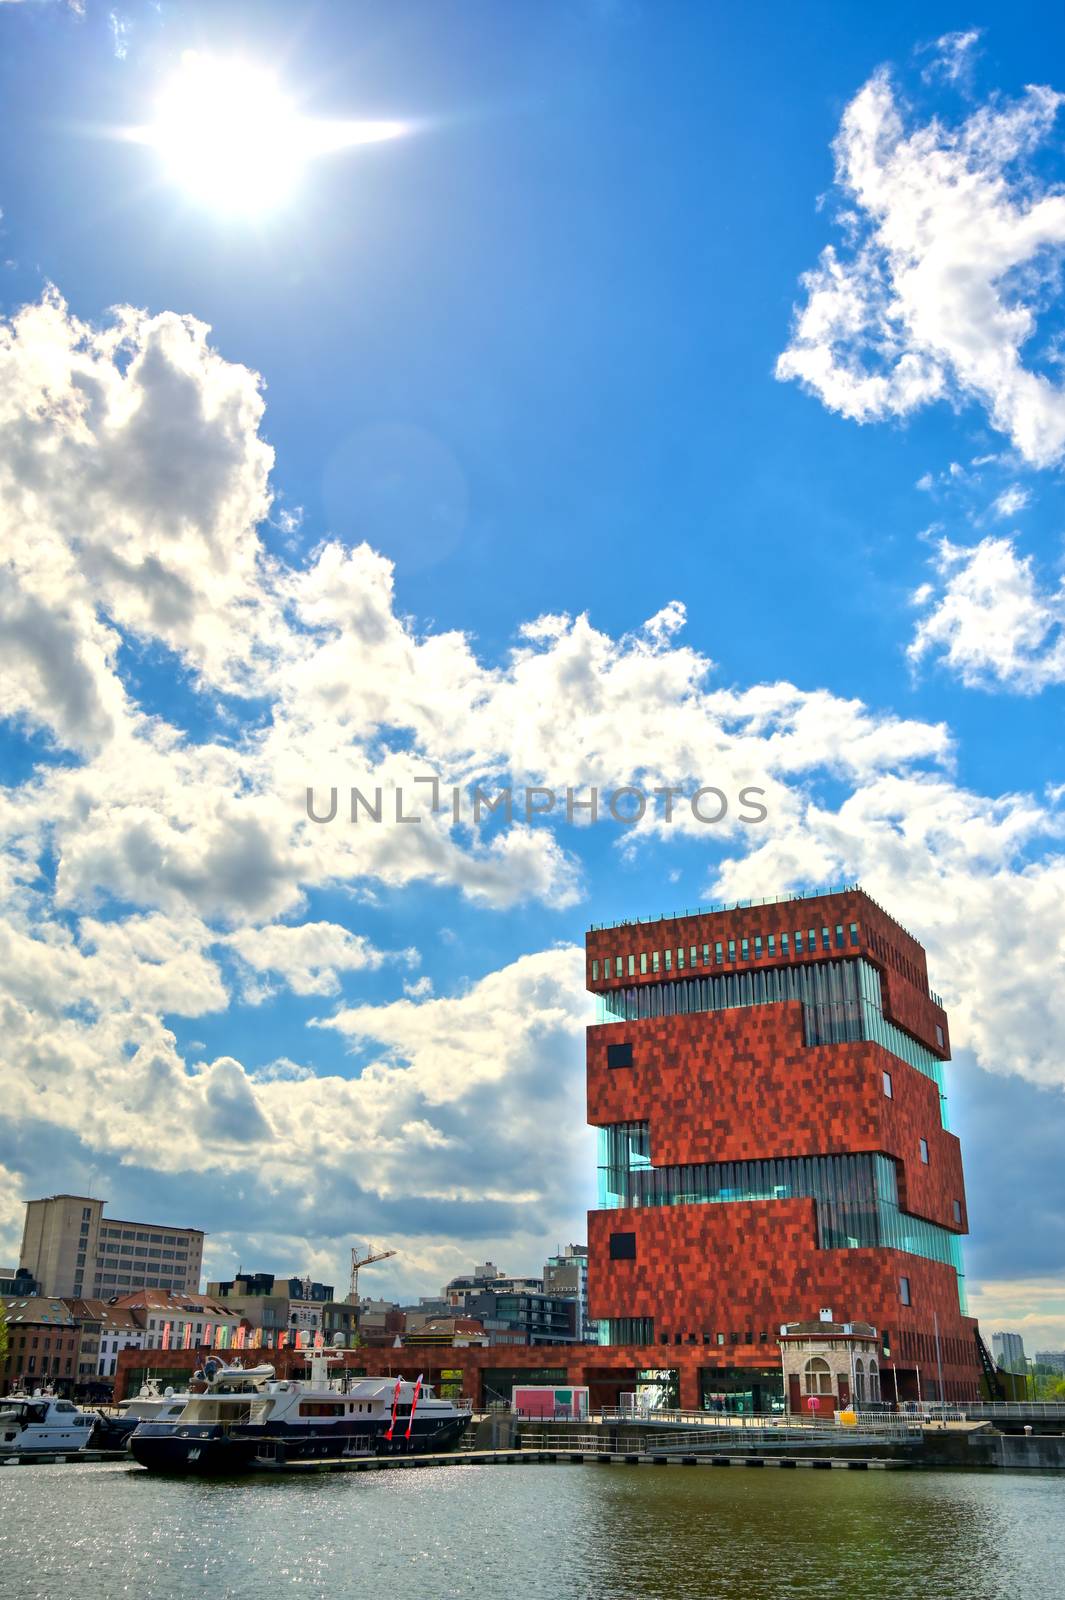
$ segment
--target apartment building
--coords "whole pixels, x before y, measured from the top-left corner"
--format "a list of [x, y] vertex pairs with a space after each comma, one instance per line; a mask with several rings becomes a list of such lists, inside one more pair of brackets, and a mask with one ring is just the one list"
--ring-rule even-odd
[[204, 1235], [200, 1230], [105, 1217], [105, 1201], [85, 1196], [63, 1194], [27, 1202], [19, 1266], [32, 1274], [44, 1296], [112, 1298], [143, 1286], [194, 1295], [199, 1291]]

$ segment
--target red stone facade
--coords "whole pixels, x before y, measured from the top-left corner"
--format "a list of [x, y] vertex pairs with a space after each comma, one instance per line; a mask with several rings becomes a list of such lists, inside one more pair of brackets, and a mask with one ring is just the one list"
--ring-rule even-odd
[[[647, 1122], [653, 1166], [881, 1152], [896, 1161], [900, 1209], [960, 1235], [967, 1228], [959, 1141], [942, 1127], [938, 1085], [895, 1053], [871, 1041], [806, 1046], [800, 1002], [786, 1002], [594, 1025], [588, 1029], [588, 1117], [592, 1125]], [[974, 1322], [960, 1313], [956, 1274], [951, 1266], [889, 1248], [819, 1249], [814, 1200], [785, 1199], [640, 1207], [592, 1212], [589, 1217], [589, 1307], [592, 1318], [654, 1318], [655, 1349], [643, 1351], [641, 1365], [683, 1366], [768, 1367], [776, 1356], [780, 1324], [816, 1318], [828, 1306], [837, 1320], [871, 1321], [882, 1335], [885, 1398], [896, 1376], [904, 1393], [934, 1393], [940, 1355], [947, 1398], [976, 1394], [980, 1376]], [[832, 895], [591, 931], [587, 940], [587, 978], [594, 992], [759, 967], [863, 957], [880, 972], [884, 1016], [944, 1060], [949, 1054], [948, 1020], [928, 991], [924, 949], [857, 888]], [[635, 1259], [611, 1259], [613, 1233], [635, 1234]], [[609, 1045], [631, 1044], [632, 1067], [608, 1066]], [[908, 1280], [910, 1305], [902, 1304], [901, 1278]], [[735, 940], [737, 960], [727, 961], [728, 941]]]

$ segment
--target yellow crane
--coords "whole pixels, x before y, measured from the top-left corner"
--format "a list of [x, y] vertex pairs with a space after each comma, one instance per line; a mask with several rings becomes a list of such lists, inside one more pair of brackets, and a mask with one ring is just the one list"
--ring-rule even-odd
[[396, 1255], [396, 1251], [392, 1249], [376, 1250], [372, 1243], [368, 1243], [366, 1248], [367, 1253], [360, 1258], [357, 1247], [352, 1247], [351, 1258], [350, 1298], [352, 1303], [358, 1303], [358, 1275], [360, 1268], [389, 1258]]

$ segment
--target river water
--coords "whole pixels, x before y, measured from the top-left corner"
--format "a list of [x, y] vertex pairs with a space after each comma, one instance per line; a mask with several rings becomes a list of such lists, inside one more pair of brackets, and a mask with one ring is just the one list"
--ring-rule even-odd
[[776, 1600], [784, 1597], [885, 1600], [1058, 1600], [1065, 1591], [1065, 1476], [974, 1474], [554, 1465], [473, 1466], [215, 1482], [158, 1478], [123, 1464], [0, 1467], [0, 1592], [17, 1600], [108, 1600], [127, 1595], [139, 1600], [252, 1600], [328, 1596], [330, 1600], [442, 1600], [455, 1595], [497, 1600]]

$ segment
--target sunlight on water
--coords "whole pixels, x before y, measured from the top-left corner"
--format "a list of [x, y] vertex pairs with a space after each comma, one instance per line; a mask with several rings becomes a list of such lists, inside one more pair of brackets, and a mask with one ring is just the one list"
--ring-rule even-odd
[[1065, 1553], [1065, 1479], [1052, 1476], [753, 1471], [746, 1469], [544, 1466], [474, 1467], [213, 1483], [158, 1479], [125, 1466], [0, 1468], [0, 1564], [4, 1590], [22, 1600], [51, 1600], [75, 1592], [81, 1600], [108, 1600], [127, 1591], [172, 1600], [208, 1594], [215, 1600], [249, 1600], [289, 1593], [343, 1600], [385, 1595], [400, 1600], [476, 1595], [482, 1600], [578, 1600], [775, 1600], [782, 1596], [855, 1600], [1058, 1600]]

